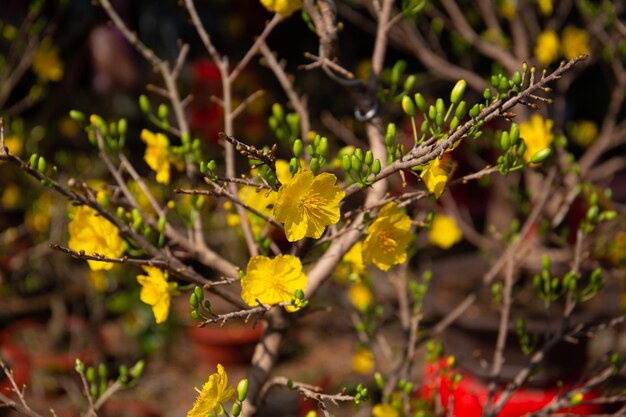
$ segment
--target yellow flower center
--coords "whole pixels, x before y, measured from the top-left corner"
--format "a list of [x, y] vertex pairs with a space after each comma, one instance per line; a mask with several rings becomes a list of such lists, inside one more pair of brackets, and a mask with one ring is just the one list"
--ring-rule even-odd
[[394, 235], [391, 231], [387, 230], [380, 232], [379, 242], [379, 246], [380, 245], [383, 251], [387, 252], [393, 250], [397, 247], [397, 242]]

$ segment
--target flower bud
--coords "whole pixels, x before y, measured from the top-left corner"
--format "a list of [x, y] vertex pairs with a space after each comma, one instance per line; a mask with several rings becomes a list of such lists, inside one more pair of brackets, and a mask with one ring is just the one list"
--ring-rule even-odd
[[243, 379], [241, 380], [240, 380], [237, 386], [237, 399], [238, 401], [243, 402], [246, 398], [248, 391], [248, 379]]
[[138, 379], [142, 375], [145, 368], [145, 363], [143, 360], [139, 360], [130, 370], [130, 374], [134, 379]]
[[320, 168], [320, 164], [318, 158], [314, 157], [315, 158], [312, 158], [309, 165], [310, 165], [310, 170], [314, 173], [316, 174], [319, 170]]
[[373, 162], [373, 154], [371, 150], [369, 150], [365, 153], [364, 160], [364, 161], [367, 166], [371, 166], [371, 165]]
[[271, 108], [273, 116], [279, 121], [283, 120], [284, 118], [284, 112], [282, 106], [278, 103], [274, 103]]
[[150, 101], [146, 95], [140, 95], [139, 100], [139, 106], [141, 110], [145, 113], [150, 113], [151, 111], [151, 105]]
[[168, 119], [169, 115], [169, 108], [165, 103], [164, 105], [163, 103], [158, 106], [158, 117], [163, 120], [164, 120]]
[[294, 157], [290, 159], [289, 169], [291, 174], [294, 175], [298, 170], [298, 159]]
[[467, 108], [467, 104], [466, 101], [460, 101], [455, 112], [455, 116], [460, 120], [464, 118], [466, 113]]
[[93, 382], [95, 379], [95, 369], [91, 366], [89, 367], [88, 367], [86, 371], [85, 376], [88, 382]]
[[425, 119], [422, 123], [421, 127], [421, 131], [424, 132], [428, 131], [430, 125], [427, 119]]
[[381, 169], [381, 163], [379, 159], [375, 159], [372, 165], [372, 172], [374, 175], [378, 175], [380, 173]]
[[415, 106], [411, 98], [407, 95], [404, 95], [402, 99], [401, 105], [404, 112], [412, 118], [415, 114]]
[[194, 310], [198, 308], [199, 306], [199, 301], [195, 293], [193, 293], [190, 295], [189, 302], [190, 304]]
[[166, 225], [166, 217], [164, 216], [160, 216], [157, 225], [157, 230], [159, 233], [163, 233], [165, 229]]
[[241, 404], [242, 403], [236, 402], [232, 405], [231, 412], [231, 413], [233, 417], [238, 417], [241, 413], [242, 409]]
[[404, 83], [404, 91], [410, 91], [414, 86], [417, 80], [416, 76], [414, 75], [409, 75], [406, 79]]
[[402, 60], [398, 60], [394, 65], [391, 72], [391, 84], [393, 85], [397, 85], [399, 81], [399, 79], [402, 73], [404, 73], [406, 66], [406, 62]]
[[355, 172], [360, 172], [362, 168], [362, 163], [360, 159], [354, 154], [353, 154], [350, 159], [351, 165], [352, 170]]
[[83, 113], [79, 111], [75, 110], [70, 110], [69, 115], [71, 119], [81, 124], [85, 124], [86, 123], [86, 119]]
[[123, 136], [126, 134], [127, 130], [127, 120], [124, 118], [122, 118], [118, 121], [117, 126], [117, 130], [119, 134], [119, 135]]
[[393, 123], [389, 123], [387, 127], [387, 129], [385, 137], [385, 143], [387, 147], [391, 147], [395, 144], [396, 132], [396, 125]]
[[518, 85], [521, 84], [522, 78], [521, 74], [519, 71], [515, 71], [512, 79], [514, 84]]
[[83, 362], [78, 358], [76, 358], [75, 363], [75, 370], [79, 373], [84, 373], [85, 369], [85, 366]]
[[542, 269], [548, 271], [550, 270], [551, 265], [551, 261], [549, 256], [544, 254], [542, 257]]
[[551, 149], [549, 148], [544, 148], [536, 153], [531, 157], [531, 161], [533, 164], [537, 164], [541, 163], [547, 159], [551, 154]]
[[302, 156], [304, 147], [303, 143], [301, 139], [297, 139], [294, 141], [293, 148], [294, 157], [299, 158]]
[[42, 173], [45, 173], [47, 166], [47, 164], [45, 158], [42, 156], [41, 155], [38, 159], [37, 164], [37, 170]]
[[428, 111], [428, 118], [431, 120], [435, 120], [436, 116], [437, 113], [434, 105], [430, 105]]
[[509, 135], [512, 146], [516, 144], [519, 138], [519, 125], [516, 123], [512, 123], [510, 128]]
[[480, 112], [480, 109], [478, 104], [476, 104], [470, 109], [469, 114], [469, 116], [472, 118], [476, 118]]
[[319, 142], [318, 146], [317, 147], [317, 151], [318, 155], [325, 157], [328, 155], [328, 140], [326, 137], [322, 137]]
[[443, 114], [445, 111], [445, 105], [443, 99], [439, 98], [436, 101], [435, 105], [436, 113], [439, 114], [439, 113]]
[[351, 159], [349, 155], [343, 155], [342, 160], [342, 164], [343, 168], [346, 172], [351, 170]]
[[452, 90], [451, 92], [450, 101], [452, 104], [455, 104], [461, 100], [465, 92], [467, 84], [465, 80], [459, 80], [455, 85]]
[[204, 299], [204, 294], [203, 289], [199, 286], [195, 286], [194, 291], [195, 294], [198, 300], [201, 301]]
[[380, 372], [376, 372], [374, 373], [374, 377], [375, 383], [377, 388], [382, 391], [384, 388], [384, 380], [382, 375]]
[[505, 131], [503, 131], [500, 138], [500, 143], [502, 150], [506, 151], [507, 150], [510, 148], [511, 142], [510, 140], [509, 133]]
[[422, 94], [420, 93], [416, 93], [414, 96], [415, 102], [418, 109], [422, 112], [424, 112], [426, 109], [426, 103], [424, 98]]
[[449, 125], [450, 130], [454, 130], [458, 127], [459, 123], [459, 119], [455, 116], [454, 116], [450, 123], [450, 127]]
[[207, 169], [212, 172], [215, 172], [216, 168], [216, 161], [214, 160], [210, 160], [207, 164]]

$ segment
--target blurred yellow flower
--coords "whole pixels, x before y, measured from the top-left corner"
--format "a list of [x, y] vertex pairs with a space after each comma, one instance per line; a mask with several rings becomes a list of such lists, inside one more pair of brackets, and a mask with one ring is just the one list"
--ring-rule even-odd
[[442, 214], [438, 214], [434, 217], [429, 235], [429, 241], [434, 245], [444, 249], [448, 249], [461, 240], [463, 236], [454, 219], [454, 218]]
[[[241, 283], [242, 290], [241, 295], [242, 299], [250, 306], [257, 306], [259, 303], [272, 305], [284, 302], [290, 303], [294, 296], [295, 290], [300, 290], [304, 291], [307, 283], [307, 277], [302, 270], [302, 264], [298, 257], [291, 255], [279, 255], [273, 259], [263, 256], [255, 256], [250, 259], [247, 266], [246, 275], [242, 278]], [[296, 308], [288, 306], [287, 311], [294, 311]]]
[[537, 3], [540, 11], [544, 16], [548, 16], [552, 15], [553, 11], [553, 0], [537, 0]]
[[278, 14], [283, 18], [289, 17], [289, 16], [302, 7], [302, 0], [260, 0], [262, 5], [270, 12], [274, 12]]
[[352, 368], [355, 372], [362, 374], [370, 374], [374, 367], [374, 356], [372, 352], [368, 349], [363, 347], [358, 347], [353, 357]]
[[373, 407], [372, 412], [373, 417], [399, 417], [399, 413], [397, 409], [388, 404], [378, 404]]
[[517, 4], [517, 0], [501, 0], [499, 4], [499, 11], [502, 16], [508, 20], [512, 20], [516, 15]]
[[559, 39], [557, 34], [551, 30], [544, 30], [538, 37], [534, 52], [536, 57], [542, 65], [547, 66], [559, 57]]
[[23, 149], [23, 144], [21, 139], [16, 136], [12, 135], [5, 138], [5, 145], [9, 150], [11, 154], [16, 156], [20, 156]]
[[593, 121], [587, 120], [579, 120], [574, 123], [568, 123], [568, 130], [574, 142], [585, 149], [595, 142], [598, 135], [598, 129], [597, 125]]
[[187, 417], [206, 417], [212, 415], [218, 415], [224, 412], [222, 404], [231, 399], [234, 393], [233, 387], [228, 385], [228, 377], [223, 366], [217, 363], [217, 373], [210, 375], [208, 380], [203, 386], [201, 390], [195, 389], [199, 394], [191, 410], [187, 413]]
[[0, 199], [0, 205], [2, 209], [7, 210], [12, 210], [16, 209], [19, 202], [19, 198], [21, 193], [19, 188], [16, 184], [10, 183], [5, 186]]
[[[96, 253], [109, 257], [119, 257], [124, 253], [123, 239], [119, 236], [118, 229], [106, 219], [98, 214], [93, 208], [84, 205], [77, 208], [74, 215], [68, 226], [70, 238], [67, 246], [74, 251], [83, 251], [89, 255]], [[113, 268], [113, 263], [94, 261], [88, 260], [89, 267], [93, 270], [109, 270]]]
[[569, 60], [579, 56], [589, 54], [589, 38], [587, 33], [585, 30], [577, 28], [573, 26], [568, 26], [563, 30], [562, 35], [561, 46], [564, 57]]
[[550, 146], [554, 138], [552, 131], [553, 121], [549, 119], [545, 120], [540, 115], [536, 113], [532, 115], [531, 120], [520, 124], [520, 137], [523, 139], [526, 146], [526, 150], [523, 157], [526, 162], [530, 162], [533, 156], [538, 152]]
[[411, 239], [410, 226], [411, 228], [411, 219], [398, 208], [396, 203], [390, 202], [381, 209], [376, 219], [367, 229], [368, 235], [363, 244], [363, 250], [362, 252], [364, 264], [368, 265], [373, 263], [383, 271], [387, 271], [391, 266], [405, 262], [407, 257], [406, 250]]
[[357, 283], [350, 286], [348, 293], [351, 304], [357, 309], [361, 311], [366, 310], [371, 304], [373, 300], [373, 296], [371, 291], [368, 286], [361, 283]]
[[365, 266], [363, 262], [362, 251], [362, 242], [357, 242], [344, 256], [338, 266], [335, 273], [337, 278], [341, 281], [347, 281], [351, 280], [356, 282], [360, 282], [360, 277], [365, 271]]
[[445, 189], [447, 183], [451, 158], [449, 154], [444, 153], [444, 155], [440, 158], [435, 158], [422, 172], [421, 177], [425, 184], [429, 192], [433, 193], [437, 199], [440, 197]]
[[144, 128], [141, 133], [141, 140], [146, 143], [147, 147], [144, 156], [144, 160], [148, 165], [156, 174], [156, 182], [163, 184], [169, 184], [170, 178], [169, 141], [165, 135], [161, 133], [154, 133]]
[[[161, 270], [160, 268], [148, 266], [142, 266], [147, 275], [137, 275], [137, 282], [142, 286], [140, 294], [141, 301], [151, 306], [157, 324], [164, 322], [168, 318], [171, 298], [171, 290], [170, 285], [167, 280], [168, 278], [168, 273]], [[176, 287], [176, 283], [172, 283], [174, 288]]]
[[311, 237], [317, 239], [321, 236], [327, 226], [338, 222], [340, 218], [339, 202], [344, 198], [345, 192], [339, 187], [335, 185], [337, 179], [334, 174], [322, 173], [316, 176], [310, 171], [299, 171], [288, 181], [282, 184], [279, 190], [274, 208], [274, 215], [277, 221], [284, 223], [287, 238], [291, 243], [306, 237]]
[[55, 46], [50, 38], [45, 38], [38, 47], [33, 57], [32, 68], [33, 72], [41, 79], [49, 81], [58, 81], [62, 79], [63, 75], [63, 64], [58, 55], [58, 48]]
[[55, 211], [55, 201], [52, 194], [44, 192], [32, 204], [30, 208], [25, 215], [25, 222], [32, 232], [43, 233], [48, 231], [52, 216]]

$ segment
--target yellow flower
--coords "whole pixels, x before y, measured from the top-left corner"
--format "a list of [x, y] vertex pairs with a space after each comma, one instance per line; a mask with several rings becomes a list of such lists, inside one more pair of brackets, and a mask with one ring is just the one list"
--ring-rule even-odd
[[10, 183], [5, 186], [5, 187], [0, 198], [0, 207], [6, 210], [12, 210], [16, 209], [20, 199], [21, 192], [19, 188], [16, 184]]
[[581, 55], [589, 54], [589, 39], [586, 31], [572, 26], [567, 26], [562, 33], [562, 49], [564, 57], [569, 60], [577, 57]]
[[517, 0], [502, 0], [499, 6], [499, 10], [501, 15], [508, 20], [513, 20], [514, 17], [515, 19], [516, 14], [517, 4]]
[[322, 173], [316, 176], [310, 171], [300, 171], [280, 187], [274, 207], [274, 215], [277, 221], [284, 223], [287, 238], [291, 243], [306, 237], [311, 237], [317, 239], [321, 236], [327, 226], [338, 222], [340, 218], [339, 202], [344, 198], [345, 192], [339, 187], [335, 185], [337, 179], [334, 174]]
[[[70, 238], [68, 244], [69, 248], [75, 251], [83, 251], [87, 254], [97, 253], [109, 257], [119, 257], [124, 253], [123, 240], [119, 235], [118, 230], [115, 226], [106, 219], [98, 214], [93, 208], [86, 206], [80, 206], [76, 211], [73, 218], [69, 224], [69, 232]], [[87, 261], [91, 270], [109, 270], [113, 267], [112, 263], [93, 261]]]
[[388, 404], [378, 404], [373, 407], [372, 411], [372, 415], [375, 417], [399, 417], [399, 414], [397, 409]]
[[[284, 302], [291, 302], [294, 296], [296, 290], [305, 290], [307, 282], [307, 277], [302, 270], [302, 264], [298, 257], [290, 255], [279, 255], [273, 259], [263, 256], [254, 256], [248, 262], [246, 274], [241, 281], [242, 290], [241, 295], [242, 299], [250, 306], [257, 306], [259, 303], [272, 305]], [[288, 306], [287, 311], [295, 311], [294, 307]]]
[[354, 307], [361, 311], [367, 309], [373, 300], [373, 296], [371, 291], [367, 285], [359, 283], [352, 285], [349, 289], [349, 297], [350, 301]]
[[262, 5], [270, 12], [274, 12], [278, 14], [283, 18], [289, 17], [289, 16], [302, 7], [302, 0], [260, 0]]
[[58, 53], [58, 49], [52, 42], [51, 38], [45, 38], [39, 46], [34, 55], [32, 65], [33, 72], [41, 79], [51, 81], [59, 81], [63, 76], [63, 64], [59, 58]]
[[401, 212], [396, 203], [390, 202], [383, 207], [379, 213], [377, 218], [367, 229], [368, 235], [363, 244], [363, 260], [365, 264], [369, 264], [373, 263], [382, 270], [387, 271], [392, 265], [404, 263], [407, 257], [406, 250], [411, 238], [410, 228], [411, 226], [411, 219], [405, 214]]
[[422, 172], [421, 177], [425, 184], [429, 192], [434, 193], [436, 199], [440, 197], [445, 189], [447, 183], [450, 165], [450, 155], [445, 153], [441, 158], [435, 158]]
[[156, 172], [156, 182], [163, 184], [169, 184], [170, 178], [170, 170], [169, 153], [168, 149], [169, 145], [169, 141], [165, 135], [160, 133], [154, 133], [144, 128], [141, 133], [141, 138], [147, 145], [146, 150], [144, 155], [144, 159], [151, 169]]
[[372, 353], [369, 349], [363, 347], [359, 347], [356, 351], [353, 357], [352, 368], [355, 372], [362, 374], [369, 374], [372, 370], [374, 366], [374, 357]]
[[206, 417], [213, 414], [221, 415], [224, 411], [222, 404], [231, 399], [234, 393], [233, 387], [228, 385], [228, 377], [223, 366], [217, 363], [217, 373], [210, 375], [208, 380], [203, 386], [201, 390], [195, 389], [199, 394], [191, 410], [187, 413], [187, 417]]
[[360, 276], [364, 274], [365, 270], [365, 266], [363, 262], [362, 251], [362, 242], [357, 242], [344, 256], [338, 266], [335, 273], [337, 278], [343, 282], [351, 280], [356, 282], [360, 282]]
[[[140, 294], [141, 301], [152, 306], [152, 310], [157, 324], [164, 322], [167, 319], [169, 312], [171, 297], [170, 285], [167, 280], [169, 274], [156, 267], [144, 266], [143, 269], [149, 275], [137, 275], [137, 282], [142, 286]], [[175, 288], [176, 283], [173, 283]]]
[[598, 135], [598, 129], [597, 125], [593, 121], [587, 120], [579, 120], [574, 123], [568, 123], [568, 130], [574, 142], [583, 148], [587, 148], [594, 143]]
[[537, 0], [537, 3], [539, 7], [540, 12], [545, 16], [549, 16], [552, 15], [553, 11], [553, 0]]
[[553, 121], [549, 119], [545, 120], [538, 114], [533, 114], [529, 122], [520, 123], [520, 136], [524, 141], [526, 146], [526, 150], [524, 154], [524, 159], [526, 162], [530, 162], [533, 156], [538, 152], [550, 146], [554, 138], [552, 131]]
[[5, 138], [5, 146], [8, 147], [10, 153], [17, 156], [20, 156], [23, 148], [23, 144], [21, 139], [16, 136], [9, 136]]
[[463, 235], [453, 218], [442, 214], [437, 214], [433, 220], [431, 229], [429, 233], [429, 239], [432, 244], [443, 249], [448, 249], [461, 240]]
[[535, 55], [542, 65], [546, 66], [553, 62], [559, 55], [559, 39], [557, 35], [554, 31], [550, 30], [545, 30], [539, 35], [537, 39], [537, 43], [535, 49]]

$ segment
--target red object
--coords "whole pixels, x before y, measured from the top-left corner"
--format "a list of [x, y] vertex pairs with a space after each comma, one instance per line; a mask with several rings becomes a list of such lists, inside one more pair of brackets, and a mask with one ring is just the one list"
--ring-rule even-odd
[[[0, 347], [0, 357], [5, 362], [5, 366], [13, 372], [13, 378], [17, 387], [21, 389], [25, 385], [29, 384], [31, 369], [31, 365], [28, 357], [19, 349], [3, 341]], [[0, 371], [0, 392], [12, 396], [12, 385], [4, 373], [5, 372]], [[0, 335], [0, 341], [2, 338]]]
[[193, 70], [192, 75], [191, 91], [194, 98], [189, 107], [189, 117], [192, 130], [207, 139], [214, 141], [218, 139], [217, 132], [223, 129], [223, 115], [222, 110], [219, 105], [211, 100], [211, 96], [221, 97], [222, 91], [220, 73], [218, 67], [213, 63], [207, 60], [195, 60], [192, 65]]
[[259, 322], [254, 328], [249, 324], [233, 324], [227, 323], [222, 326], [218, 324], [209, 325], [204, 327], [190, 327], [189, 332], [196, 345], [198, 357], [212, 364], [240, 364], [247, 363], [252, 357], [254, 347], [261, 336], [263, 331], [263, 325]]
[[[488, 385], [468, 373], [458, 369], [443, 371], [446, 367], [446, 361], [442, 360], [437, 364], [428, 364], [425, 369], [426, 385], [420, 392], [420, 397], [429, 398], [438, 390], [443, 408], [447, 409], [452, 393], [454, 398], [452, 416], [457, 417], [481, 417], [483, 413], [483, 404], [487, 402], [488, 392]], [[557, 394], [562, 393], [564, 388], [553, 388], [544, 389], [532, 388], [518, 388], [499, 413], [497, 417], [516, 417], [525, 415], [539, 410], [550, 402]], [[584, 404], [573, 407], [568, 407], [559, 411], [575, 414], [584, 415], [596, 414], [601, 411], [601, 404]], [[583, 402], [600, 396], [598, 391], [589, 391], [583, 396]], [[456, 383], [451, 381], [451, 374], [460, 373], [462, 377], [460, 382]], [[502, 392], [502, 387], [497, 388], [493, 404], [497, 402]]]

